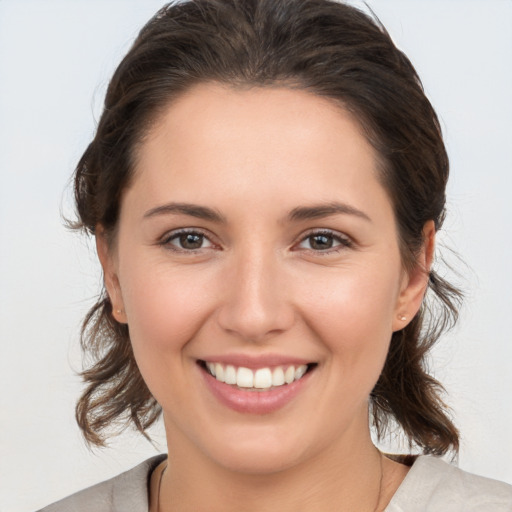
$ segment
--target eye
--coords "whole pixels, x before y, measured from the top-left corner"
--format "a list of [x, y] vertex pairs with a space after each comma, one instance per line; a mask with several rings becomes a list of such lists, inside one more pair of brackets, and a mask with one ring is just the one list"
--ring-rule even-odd
[[209, 248], [213, 246], [212, 242], [202, 232], [191, 230], [180, 230], [180, 231], [168, 233], [161, 241], [161, 245], [166, 246], [174, 250], [183, 251], [196, 251], [202, 249]]
[[317, 252], [336, 252], [344, 248], [352, 247], [352, 241], [348, 238], [336, 233], [329, 231], [312, 232], [299, 243], [298, 247], [304, 249]]

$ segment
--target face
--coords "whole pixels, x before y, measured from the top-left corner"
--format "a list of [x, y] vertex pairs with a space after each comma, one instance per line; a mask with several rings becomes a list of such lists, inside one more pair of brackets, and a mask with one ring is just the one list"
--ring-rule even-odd
[[197, 85], [169, 107], [157, 121], [140, 148], [133, 182], [123, 195], [117, 239], [111, 248], [100, 235], [97, 246], [105, 271], [106, 284], [119, 321], [127, 323], [137, 363], [150, 391], [162, 406], [170, 451], [183, 454], [184, 460], [201, 460], [236, 471], [263, 472], [282, 470], [331, 453], [344, 453], [369, 440], [367, 411], [369, 395], [383, 367], [392, 332], [405, 326], [402, 314], [410, 319], [419, 307], [427, 280], [423, 272], [405, 274], [400, 257], [394, 214], [390, 200], [378, 180], [375, 155], [353, 119], [331, 101], [303, 91], [275, 88], [234, 89], [213, 84]]

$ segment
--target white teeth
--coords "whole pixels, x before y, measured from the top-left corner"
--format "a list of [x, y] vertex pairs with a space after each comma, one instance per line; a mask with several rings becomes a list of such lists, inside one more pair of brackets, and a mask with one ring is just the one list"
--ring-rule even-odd
[[267, 390], [273, 387], [277, 387], [288, 384], [300, 379], [307, 373], [308, 365], [292, 366], [283, 367], [279, 366], [272, 369], [267, 367], [254, 370], [244, 367], [236, 367], [232, 365], [225, 366], [221, 363], [206, 362], [206, 366], [211, 375], [219, 381], [231, 385], [235, 385], [241, 388], [249, 388], [261, 390]]
[[306, 373], [307, 369], [307, 365], [301, 365], [295, 370], [294, 379], [297, 380], [298, 380]]
[[215, 375], [217, 379], [218, 380], [224, 382], [224, 370], [223, 366], [219, 363], [216, 363], [215, 366]]
[[225, 370], [224, 375], [224, 381], [226, 384], [235, 385], [237, 382], [237, 373], [235, 367], [231, 365], [228, 365]]
[[254, 381], [254, 375], [252, 370], [243, 367], [239, 367], [237, 373], [237, 378], [236, 382], [237, 386], [247, 388], [252, 388]]
[[259, 369], [255, 372], [254, 379], [254, 387], [259, 389], [270, 388], [272, 385], [272, 371], [268, 368]]
[[293, 366], [289, 366], [291, 367], [288, 367], [284, 375], [285, 381], [288, 385], [289, 384], [294, 381], [295, 375], [295, 367]]
[[280, 386], [284, 384], [285, 383], [284, 372], [282, 367], [278, 367], [276, 368], [275, 368], [272, 374], [272, 386]]
[[215, 369], [215, 363], [207, 362], [206, 365], [208, 369], [213, 376], [216, 376]]

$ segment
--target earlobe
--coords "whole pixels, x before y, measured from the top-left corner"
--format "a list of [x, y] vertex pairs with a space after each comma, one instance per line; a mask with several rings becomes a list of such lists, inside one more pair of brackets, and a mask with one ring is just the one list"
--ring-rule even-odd
[[120, 286], [115, 263], [107, 238], [104, 228], [100, 225], [97, 225], [95, 233], [97, 253], [103, 270], [104, 280], [105, 287], [112, 306], [112, 314], [118, 323], [126, 323], [126, 318]]
[[420, 308], [428, 285], [430, 270], [433, 261], [435, 245], [435, 228], [434, 221], [430, 220], [425, 223], [423, 230], [423, 246], [417, 257], [415, 267], [406, 275], [402, 289], [398, 298], [393, 323], [393, 331], [395, 332], [404, 328], [416, 314]]

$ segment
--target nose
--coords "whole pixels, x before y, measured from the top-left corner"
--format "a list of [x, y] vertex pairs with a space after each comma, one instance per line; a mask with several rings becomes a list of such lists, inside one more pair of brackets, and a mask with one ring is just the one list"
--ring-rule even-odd
[[250, 342], [263, 343], [277, 335], [286, 331], [293, 325], [295, 317], [293, 305], [288, 292], [289, 288], [284, 270], [276, 255], [269, 251], [254, 250], [245, 252], [234, 257], [224, 277], [222, 300], [218, 314], [218, 322], [224, 331]]

